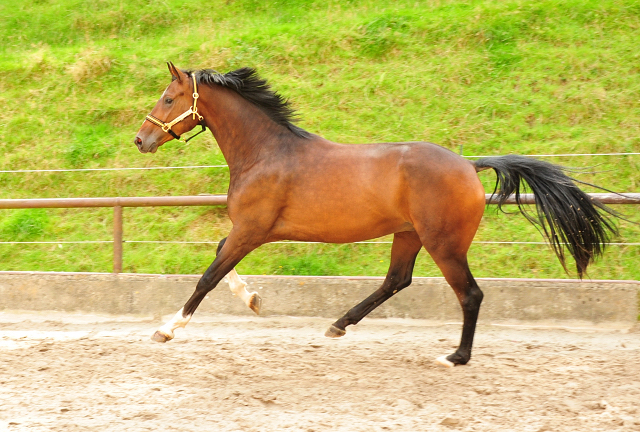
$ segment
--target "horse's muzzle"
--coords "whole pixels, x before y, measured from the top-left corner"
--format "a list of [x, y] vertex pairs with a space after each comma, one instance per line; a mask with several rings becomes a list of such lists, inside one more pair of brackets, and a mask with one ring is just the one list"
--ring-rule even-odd
[[149, 153], [149, 152], [153, 153], [157, 150], [157, 146], [153, 142], [150, 146], [145, 146], [143, 140], [138, 136], [134, 139], [134, 143], [137, 147], [141, 154], [142, 153]]

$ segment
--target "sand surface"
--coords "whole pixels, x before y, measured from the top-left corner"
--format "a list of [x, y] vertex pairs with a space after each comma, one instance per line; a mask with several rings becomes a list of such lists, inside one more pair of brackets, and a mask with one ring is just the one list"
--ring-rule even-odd
[[178, 329], [176, 339], [163, 345], [149, 340], [160, 320], [53, 313], [0, 313], [0, 431], [300, 431], [304, 432], [439, 431], [640, 431], [640, 332], [605, 329], [542, 329], [490, 325], [478, 327], [473, 360], [466, 366], [447, 369], [435, 365], [434, 358], [454, 351], [460, 337], [460, 324], [439, 324], [413, 320], [365, 320], [338, 340], [322, 337], [332, 320], [321, 318], [239, 318], [224, 316], [195, 316], [186, 329]]

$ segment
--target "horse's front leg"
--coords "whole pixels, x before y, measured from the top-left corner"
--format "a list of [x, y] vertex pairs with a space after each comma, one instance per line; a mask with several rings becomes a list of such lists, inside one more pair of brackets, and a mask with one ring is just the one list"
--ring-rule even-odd
[[177, 328], [184, 327], [190, 321], [191, 317], [201, 302], [210, 291], [214, 289], [224, 276], [231, 272], [236, 265], [250, 252], [257, 247], [260, 243], [251, 242], [236, 235], [232, 232], [219, 250], [216, 258], [203, 275], [199, 281], [194, 292], [184, 306], [173, 318], [158, 329], [152, 337], [152, 340], [159, 342], [165, 342], [174, 338], [174, 332]]
[[[250, 292], [246, 289], [247, 283], [242, 280], [234, 268], [226, 275], [225, 279], [228, 283], [231, 291], [234, 295], [239, 297], [248, 307], [258, 315], [259, 315], [262, 303], [262, 299], [257, 292]], [[227, 239], [225, 238], [220, 241], [216, 254], [219, 254]]]

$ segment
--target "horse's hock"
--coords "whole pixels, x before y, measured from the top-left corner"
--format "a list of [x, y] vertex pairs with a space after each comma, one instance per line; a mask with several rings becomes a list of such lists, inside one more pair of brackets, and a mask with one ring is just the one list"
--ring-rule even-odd
[[[0, 272], [0, 310], [58, 311], [159, 316], [175, 313], [189, 296], [200, 276], [78, 273], [18, 272]], [[514, 279], [477, 279], [485, 295], [480, 314], [481, 323], [521, 323], [582, 325], [583, 324], [629, 328], [638, 321], [640, 281], [593, 281]], [[357, 277], [245, 276], [249, 290], [258, 292], [264, 300], [261, 315], [314, 316], [332, 318], [339, 317], [353, 305], [367, 296], [381, 285], [382, 278]], [[374, 311], [370, 316], [380, 318], [404, 318], [423, 319], [444, 322], [460, 322], [462, 317], [459, 305], [454, 294], [443, 278], [414, 278], [412, 285]], [[239, 315], [253, 315], [251, 311], [227, 289], [224, 282], [207, 296], [199, 313]]]

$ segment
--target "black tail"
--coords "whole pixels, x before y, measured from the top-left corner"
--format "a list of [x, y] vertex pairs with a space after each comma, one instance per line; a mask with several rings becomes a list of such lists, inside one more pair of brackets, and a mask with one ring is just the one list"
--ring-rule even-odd
[[[612, 233], [617, 236], [617, 230], [609, 215], [618, 216], [616, 212], [599, 202], [587, 196], [574, 182], [594, 186], [571, 178], [564, 173], [564, 168], [550, 163], [516, 155], [484, 158], [474, 162], [476, 169], [491, 168], [495, 170], [497, 175], [496, 185], [492, 197], [497, 194], [499, 210], [510, 195], [515, 194], [515, 199], [521, 213], [533, 224], [542, 228], [542, 232], [549, 240], [564, 269], [568, 272], [565, 261], [565, 246], [575, 260], [578, 276], [582, 278], [589, 264], [598, 256], [602, 255]], [[524, 187], [522, 179], [534, 193], [537, 215], [533, 216], [522, 206], [520, 195]]]

